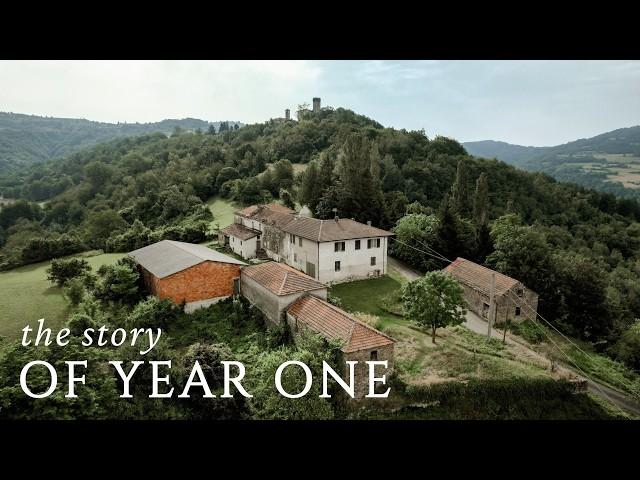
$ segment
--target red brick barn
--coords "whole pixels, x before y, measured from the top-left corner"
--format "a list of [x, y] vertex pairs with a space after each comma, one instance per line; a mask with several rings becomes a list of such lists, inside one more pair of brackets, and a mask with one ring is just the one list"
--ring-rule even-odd
[[201, 245], [168, 240], [164, 240], [128, 253], [139, 265], [145, 282], [151, 293], [161, 299], [168, 299], [177, 304], [186, 303], [185, 311], [192, 311], [197, 308], [211, 304], [238, 292], [241, 267], [246, 263]]

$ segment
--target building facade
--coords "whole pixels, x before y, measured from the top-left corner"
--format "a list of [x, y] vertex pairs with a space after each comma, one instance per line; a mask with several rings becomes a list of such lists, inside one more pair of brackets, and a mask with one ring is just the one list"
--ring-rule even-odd
[[[229, 246], [232, 241], [240, 240], [246, 229], [261, 232], [257, 239], [256, 257], [262, 250], [265, 256], [279, 262], [283, 262], [325, 284], [329, 284], [387, 275], [387, 262], [388, 240], [392, 233], [351, 219], [338, 218], [327, 220], [316, 219], [297, 214], [293, 211], [279, 205], [271, 204], [248, 207], [236, 212], [235, 223], [242, 227], [242, 232], [238, 226], [222, 231], [229, 236]], [[254, 257], [242, 255], [245, 259]]]
[[538, 294], [517, 280], [460, 257], [443, 270], [455, 277], [463, 288], [468, 308], [482, 318], [488, 320], [490, 312], [490, 301], [493, 283], [492, 277], [495, 275], [494, 297], [496, 306], [495, 324], [503, 324], [507, 322], [520, 322], [526, 319], [535, 320], [538, 303]]

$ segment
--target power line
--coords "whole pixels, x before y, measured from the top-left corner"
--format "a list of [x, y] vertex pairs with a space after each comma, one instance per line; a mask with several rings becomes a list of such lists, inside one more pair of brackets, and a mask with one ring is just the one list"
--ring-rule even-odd
[[[549, 322], [530, 305], [523, 299], [516, 297], [513, 291], [507, 288], [506, 292], [512, 295], [516, 300], [515, 304], [523, 305], [529, 308], [534, 314], [533, 322], [551, 342], [587, 379], [591, 381], [602, 394], [607, 399], [621, 411], [624, 413], [599, 386], [599, 385], [584, 372], [571, 357], [569, 357], [549, 335], [536, 321], [536, 317], [540, 317], [543, 321], [549, 325], [571, 344], [593, 361], [592, 357], [578, 346], [578, 345], [565, 335]], [[396, 239], [391, 237], [397, 242], [408, 247], [442, 261], [453, 263], [452, 261], [441, 254], [431, 247], [428, 247], [418, 240], [416, 240], [434, 253], [432, 254]], [[459, 265], [459, 268], [471, 274], [472, 278], [478, 278], [477, 273], [470, 270], [463, 265]], [[634, 389], [629, 384], [622, 382], [630, 391], [633, 397], [640, 399], [635, 393]]]

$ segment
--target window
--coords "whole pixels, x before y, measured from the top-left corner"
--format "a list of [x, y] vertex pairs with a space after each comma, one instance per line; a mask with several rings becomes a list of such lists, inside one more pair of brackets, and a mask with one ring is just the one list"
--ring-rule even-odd
[[301, 248], [303, 244], [303, 240], [302, 237], [298, 237], [299, 245]]
[[307, 275], [311, 276], [311, 277], [315, 278], [315, 264], [308, 262], [306, 262], [306, 271]]
[[376, 257], [371, 257], [370, 261], [370, 265], [373, 266], [377, 265], [376, 264]]
[[515, 309], [515, 314], [516, 316], [520, 316], [521, 312], [521, 308], [518, 306], [516, 306]]
[[378, 239], [375, 239], [376, 243], [376, 248], [379, 248], [380, 246], [380, 238], [376, 238]]
[[295, 244], [295, 235], [291, 234], [290, 235], [290, 243]]
[[360, 240], [356, 240], [355, 243], [355, 250], [359, 250], [361, 247], [361, 242]]
[[243, 243], [241, 239], [240, 244], [242, 247], [242, 243]]
[[339, 272], [341, 267], [341, 262], [339, 261], [335, 261], [335, 266], [334, 268], [336, 272]]
[[370, 352], [370, 360], [372, 361], [376, 361], [378, 358], [378, 354], [377, 350], [374, 350]]
[[335, 242], [334, 245], [334, 251], [336, 252], [345, 251], [345, 242]]
[[368, 239], [367, 242], [367, 247], [368, 249], [372, 248], [372, 239]]

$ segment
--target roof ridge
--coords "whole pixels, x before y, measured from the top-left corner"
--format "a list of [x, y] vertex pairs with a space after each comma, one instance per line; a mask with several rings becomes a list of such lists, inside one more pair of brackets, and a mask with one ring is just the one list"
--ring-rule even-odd
[[281, 293], [284, 291], [284, 287], [287, 281], [288, 276], [289, 272], [287, 271], [285, 271], [282, 283], [279, 289], [279, 293]]
[[[395, 342], [396, 340], [388, 335], [373, 327], [363, 322], [356, 318], [350, 313], [334, 305], [327, 301], [314, 296], [312, 296], [314, 298], [321, 302], [323, 302], [334, 310], [345, 315], [348, 318], [354, 322], [354, 325], [358, 324], [368, 329], [380, 334], [385, 337]], [[308, 296], [311, 296], [311, 295], [307, 293]]]
[[182, 246], [183, 242], [172, 240], [165, 239], [167, 240], [162, 240], [168, 242], [172, 244], [176, 247], [181, 249], [181, 250], [194, 257], [198, 258], [203, 261], [207, 260], [191, 252]]

